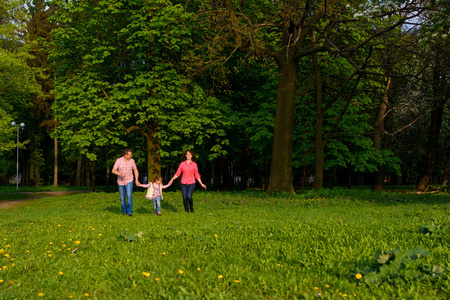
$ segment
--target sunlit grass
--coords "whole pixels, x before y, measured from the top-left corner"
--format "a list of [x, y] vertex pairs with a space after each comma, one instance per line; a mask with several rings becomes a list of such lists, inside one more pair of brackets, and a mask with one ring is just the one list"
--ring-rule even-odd
[[261, 192], [222, 193], [197, 191], [194, 195], [195, 214], [184, 214], [180, 192], [166, 192], [162, 206], [162, 216], [154, 216], [152, 203], [145, 199], [143, 192], [134, 192], [134, 217], [121, 216], [117, 193], [91, 193], [36, 199], [17, 207], [0, 210], [0, 298], [117, 298], [175, 298], [179, 296], [194, 298], [312, 298], [316, 297], [380, 299], [385, 298], [445, 298], [450, 285], [448, 273], [434, 280], [414, 281], [376, 286], [366, 285], [361, 271], [377, 264], [373, 254], [380, 250], [402, 249], [408, 250], [421, 246], [429, 251], [429, 256], [423, 258], [424, 262], [450, 269], [448, 240], [422, 234], [418, 230], [421, 225], [450, 223], [448, 195], [378, 194], [367, 191], [341, 190], [310, 191], [293, 196], [270, 197]]

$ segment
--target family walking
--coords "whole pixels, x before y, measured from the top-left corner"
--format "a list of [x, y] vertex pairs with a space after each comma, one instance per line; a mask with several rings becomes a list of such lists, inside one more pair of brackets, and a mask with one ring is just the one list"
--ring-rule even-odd
[[133, 216], [133, 199], [132, 195], [133, 189], [133, 171], [136, 185], [140, 187], [148, 188], [146, 198], [153, 201], [154, 215], [161, 215], [161, 200], [163, 200], [163, 190], [171, 185], [175, 179], [181, 176], [181, 189], [185, 213], [194, 212], [193, 203], [193, 195], [195, 188], [196, 179], [205, 190], [207, 186], [201, 182], [201, 176], [198, 171], [197, 160], [195, 153], [191, 150], [185, 151], [182, 156], [182, 161], [174, 175], [167, 185], [162, 185], [162, 177], [158, 175], [153, 179], [151, 183], [145, 184], [140, 184], [138, 180], [139, 173], [136, 166], [135, 162], [132, 158], [132, 153], [130, 149], [125, 149], [123, 157], [117, 159], [112, 169], [112, 173], [118, 176], [117, 180], [119, 191], [121, 207], [123, 215]]

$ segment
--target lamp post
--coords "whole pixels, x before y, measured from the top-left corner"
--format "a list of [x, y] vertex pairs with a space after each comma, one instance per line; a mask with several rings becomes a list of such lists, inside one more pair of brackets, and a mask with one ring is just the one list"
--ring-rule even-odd
[[16, 173], [16, 190], [18, 190], [19, 172], [19, 128], [20, 126], [23, 131], [25, 125], [24, 123], [16, 124], [13, 120], [11, 123], [12, 126], [17, 128], [17, 156]]

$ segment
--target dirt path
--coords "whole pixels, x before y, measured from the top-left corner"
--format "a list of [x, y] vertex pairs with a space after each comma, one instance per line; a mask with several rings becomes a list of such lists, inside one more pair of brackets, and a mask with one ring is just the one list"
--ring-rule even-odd
[[14, 207], [17, 207], [28, 203], [35, 199], [37, 199], [45, 197], [60, 196], [78, 193], [86, 193], [91, 192], [88, 190], [82, 190], [78, 191], [59, 191], [37, 192], [23, 192], [19, 194], [31, 195], [28, 197], [23, 199], [11, 200], [1, 200], [0, 203], [0, 209], [6, 209]]

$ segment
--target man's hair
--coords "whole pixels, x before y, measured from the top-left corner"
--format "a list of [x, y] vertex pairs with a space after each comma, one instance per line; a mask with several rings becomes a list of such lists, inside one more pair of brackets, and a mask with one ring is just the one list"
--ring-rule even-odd
[[124, 155], [129, 154], [127, 153], [132, 152], [131, 149], [125, 149], [124, 151]]

